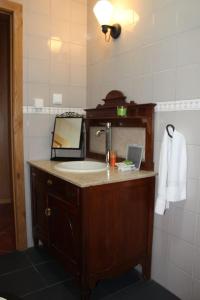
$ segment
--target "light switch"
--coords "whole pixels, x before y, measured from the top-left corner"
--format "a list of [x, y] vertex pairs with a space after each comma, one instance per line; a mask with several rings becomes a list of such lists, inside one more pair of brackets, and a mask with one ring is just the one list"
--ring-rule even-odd
[[40, 98], [34, 98], [34, 105], [36, 108], [40, 108], [44, 107], [44, 99]]
[[62, 103], [62, 94], [53, 94], [53, 104], [61, 105]]

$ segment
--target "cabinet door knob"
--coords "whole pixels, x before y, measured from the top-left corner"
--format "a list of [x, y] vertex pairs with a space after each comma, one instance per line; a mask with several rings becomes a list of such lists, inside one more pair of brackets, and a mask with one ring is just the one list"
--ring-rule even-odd
[[47, 185], [52, 185], [53, 183], [51, 179], [48, 179], [47, 181]]
[[51, 211], [52, 213], [51, 208], [46, 208], [45, 210], [45, 214], [47, 217], [51, 216]]

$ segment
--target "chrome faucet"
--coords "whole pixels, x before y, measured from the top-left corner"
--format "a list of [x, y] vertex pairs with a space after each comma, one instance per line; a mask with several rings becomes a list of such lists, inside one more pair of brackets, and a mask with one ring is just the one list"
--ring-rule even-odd
[[97, 130], [96, 132], [96, 136], [100, 136], [101, 134], [101, 133], [105, 132], [106, 136], [105, 153], [105, 158], [107, 167], [109, 167], [110, 155], [112, 139], [111, 130], [111, 124], [110, 122], [106, 122], [105, 125], [105, 129]]

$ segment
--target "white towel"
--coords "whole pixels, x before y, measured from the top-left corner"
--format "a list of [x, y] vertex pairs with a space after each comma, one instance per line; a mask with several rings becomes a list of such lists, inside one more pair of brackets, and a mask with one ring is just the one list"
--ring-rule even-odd
[[176, 130], [173, 132], [173, 136], [174, 137], [170, 138], [166, 130], [165, 130], [161, 148], [159, 164], [158, 187], [158, 195], [156, 200], [155, 211], [157, 214], [164, 215], [165, 209], [169, 208], [169, 202], [174, 202], [184, 200], [186, 199], [186, 179], [187, 163], [186, 144], [184, 136]]

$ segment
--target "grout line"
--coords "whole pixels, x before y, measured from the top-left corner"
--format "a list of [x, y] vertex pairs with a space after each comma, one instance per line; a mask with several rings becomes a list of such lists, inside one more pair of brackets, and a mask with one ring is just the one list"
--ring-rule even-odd
[[5, 276], [16, 273], [26, 270], [31, 269], [32, 268], [33, 270], [33, 266], [31, 265], [26, 267], [13, 270], [6, 273], [0, 274], [0, 278], [4, 276]]
[[22, 296], [21, 297], [23, 298], [29, 295], [31, 295], [47, 289], [61, 284], [65, 282], [67, 282], [73, 279], [74, 278], [69, 278], [71, 279], [66, 279], [55, 283], [53, 284], [49, 284], [48, 286], [48, 284], [44, 287], [33, 291], [25, 294]]

